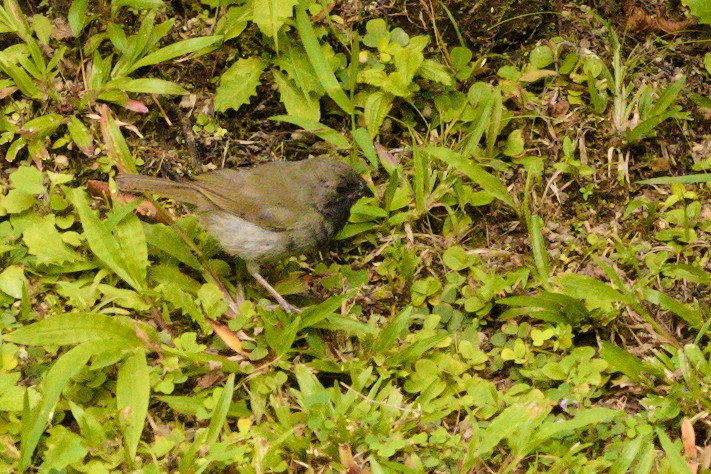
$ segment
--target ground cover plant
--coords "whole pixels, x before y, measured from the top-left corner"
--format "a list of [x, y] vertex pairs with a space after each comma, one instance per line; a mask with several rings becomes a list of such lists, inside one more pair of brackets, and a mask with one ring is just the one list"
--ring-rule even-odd
[[[663, 472], [707, 472], [711, 463], [711, 350], [709, 346], [711, 107], [711, 13], [705, 1], [660, 2], [321, 2], [306, 0], [104, 0], [3, 1], [0, 9], [0, 468], [4, 472]], [[365, 178], [375, 196], [358, 201], [337, 241], [316, 255], [291, 258], [263, 270], [280, 293], [305, 310], [286, 315], [178, 202], [137, 200], [118, 192], [113, 177], [120, 171], [180, 178], [212, 169], [330, 155], [350, 164]]]

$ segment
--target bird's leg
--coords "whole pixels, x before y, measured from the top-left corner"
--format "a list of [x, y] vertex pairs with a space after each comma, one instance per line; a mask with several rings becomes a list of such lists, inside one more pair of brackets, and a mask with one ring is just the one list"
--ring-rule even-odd
[[301, 310], [287, 302], [261, 275], [259, 272], [259, 264], [252, 262], [246, 262], [246, 267], [249, 274], [272, 295], [279, 304], [286, 312], [293, 313], [299, 313]]

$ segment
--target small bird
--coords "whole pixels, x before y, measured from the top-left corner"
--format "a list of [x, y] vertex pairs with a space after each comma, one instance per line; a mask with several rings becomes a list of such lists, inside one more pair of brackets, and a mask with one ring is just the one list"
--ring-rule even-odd
[[115, 179], [121, 191], [156, 193], [194, 206], [201, 222], [227, 253], [245, 260], [248, 271], [278, 302], [288, 312], [299, 311], [284, 299], [259, 273], [260, 263], [306, 253], [327, 243], [345, 224], [349, 217], [351, 206], [362, 197], [372, 195], [365, 182], [350, 166], [330, 158], [316, 157], [296, 162], [281, 161], [264, 163], [248, 169], [223, 169], [200, 174], [191, 181], [180, 182], [147, 176], [120, 174]]

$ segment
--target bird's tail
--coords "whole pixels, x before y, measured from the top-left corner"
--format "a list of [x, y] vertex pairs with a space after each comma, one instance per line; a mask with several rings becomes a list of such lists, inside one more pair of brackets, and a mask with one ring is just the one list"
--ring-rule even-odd
[[121, 191], [132, 192], [145, 192], [158, 194], [167, 197], [186, 203], [198, 206], [203, 203], [205, 199], [201, 192], [190, 182], [181, 183], [165, 179], [133, 174], [119, 174], [116, 178], [117, 185]]

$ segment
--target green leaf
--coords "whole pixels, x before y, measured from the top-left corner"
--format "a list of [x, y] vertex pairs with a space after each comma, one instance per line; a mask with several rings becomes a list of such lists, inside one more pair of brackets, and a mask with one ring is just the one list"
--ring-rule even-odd
[[89, 129], [77, 117], [71, 116], [67, 126], [70, 136], [81, 152], [88, 156], [93, 156], [95, 152], [95, 148], [93, 142], [93, 137]]
[[307, 55], [327, 95], [332, 98], [341, 109], [348, 114], [354, 114], [354, 108], [351, 101], [339, 84], [319, 43], [311, 23], [305, 9], [305, 2], [300, 2], [296, 9], [296, 27]]
[[145, 238], [140, 224], [130, 226], [140, 234], [131, 236], [130, 241], [120, 241], [115, 238], [103, 223], [96, 217], [87, 204], [85, 194], [80, 189], [74, 189], [71, 198], [72, 202], [80, 217], [89, 246], [96, 257], [107, 267], [137, 291], [141, 291], [145, 286], [145, 245]]
[[37, 263], [48, 265], [57, 265], [87, 260], [64, 242], [62, 236], [55, 226], [55, 216], [49, 213], [39, 220], [27, 226], [23, 232], [23, 241], [28, 248], [28, 252], [37, 257]]
[[670, 465], [670, 472], [677, 474], [692, 474], [692, 471], [681, 453], [681, 447], [680, 443], [673, 443], [664, 431], [658, 427], [655, 427], [655, 432], [657, 435], [660, 444], [666, 455]]
[[215, 105], [215, 110], [219, 112], [224, 112], [230, 109], [238, 110], [243, 105], [249, 103], [249, 98], [256, 94], [256, 89], [260, 82], [260, 77], [267, 65], [266, 61], [256, 57], [240, 59], [233, 64], [220, 78], [220, 84], [217, 88], [214, 101]]
[[307, 119], [316, 122], [320, 120], [321, 115], [319, 102], [307, 92], [299, 89], [283, 75], [274, 69], [272, 74], [279, 91], [281, 100], [290, 116]]
[[164, 252], [178, 261], [196, 270], [200, 271], [202, 266], [198, 258], [192, 252], [190, 248], [172, 227], [162, 224], [156, 224], [152, 225], [144, 224], [144, 230], [147, 243]]
[[44, 375], [43, 387], [41, 400], [32, 410], [29, 405], [29, 400], [26, 395], [21, 424], [21, 445], [19, 469], [23, 471], [29, 467], [34, 452], [45, 428], [49, 423], [52, 415], [63, 390], [69, 380], [85, 369], [89, 358], [107, 351], [126, 349], [119, 341], [104, 340], [86, 342], [70, 350], [61, 356]]
[[393, 96], [389, 94], [380, 91], [376, 91], [368, 95], [365, 105], [363, 115], [370, 137], [374, 138], [378, 135], [380, 128], [392, 107]]
[[4, 209], [3, 214], [7, 213], [12, 214], [20, 214], [34, 206], [38, 202], [35, 196], [13, 189], [9, 191], [6, 195], [0, 195], [0, 209]]
[[645, 367], [641, 361], [625, 350], [607, 341], [603, 341], [600, 350], [600, 357], [608, 363], [612, 369], [621, 372], [634, 381], [638, 383], [644, 381]]
[[472, 181], [501, 201], [516, 210], [516, 206], [505, 185], [497, 178], [483, 169], [482, 167], [476, 164], [471, 160], [467, 160], [457, 153], [444, 147], [435, 147], [429, 146], [424, 149], [433, 156], [443, 161], [464, 174]]
[[549, 281], [551, 272], [547, 249], [546, 241], [543, 235], [542, 230], [544, 226], [543, 219], [539, 216], [532, 216], [531, 220], [529, 233], [531, 240], [531, 246], [537, 271], [540, 279], [543, 283], [544, 288], [550, 289]]
[[135, 353], [129, 356], [123, 363], [118, 372], [116, 387], [116, 403], [122, 428], [127, 458], [131, 463], [135, 457], [137, 449], [146, 419], [150, 395], [150, 382], [145, 352], [139, 348]]
[[425, 79], [436, 82], [448, 87], [454, 85], [454, 79], [448, 69], [443, 65], [435, 61], [429, 59], [425, 59], [418, 68], [417, 75]]
[[42, 173], [37, 168], [30, 166], [21, 166], [18, 169], [11, 173], [9, 178], [15, 189], [26, 194], [34, 195], [38, 195], [45, 192], [44, 177]]
[[42, 97], [42, 93], [33, 80], [24, 69], [19, 67], [13, 63], [9, 57], [4, 51], [0, 51], [0, 68], [6, 75], [10, 77], [18, 88], [26, 97], [34, 99], [39, 99]]
[[516, 129], [509, 134], [507, 138], [506, 144], [503, 151], [504, 155], [511, 157], [516, 157], [522, 155], [524, 151], [525, 147], [525, 142], [523, 138], [523, 129]]
[[50, 40], [50, 36], [53, 29], [52, 22], [48, 18], [43, 15], [39, 14], [32, 15], [32, 26], [34, 30], [37, 37], [42, 44], [48, 45]]
[[25, 345], [44, 346], [71, 345], [96, 340], [112, 340], [123, 347], [130, 348], [143, 347], [143, 342], [136, 335], [136, 323], [119, 317], [109, 316], [97, 313], [67, 313], [54, 316], [20, 328], [3, 336], [5, 340]]
[[378, 156], [373, 143], [373, 140], [367, 130], [362, 127], [360, 127], [352, 132], [353, 139], [363, 153], [374, 170], [377, 170], [379, 166]]
[[413, 306], [407, 306], [398, 314], [394, 317], [389, 319], [385, 326], [379, 330], [379, 332], [373, 344], [372, 350], [377, 354], [382, 354], [390, 350], [394, 345], [398, 338], [405, 335], [411, 321], [411, 315], [413, 310]]
[[704, 322], [704, 317], [700, 311], [689, 308], [688, 306], [665, 294], [647, 287], [642, 287], [640, 291], [644, 298], [651, 303], [659, 306], [666, 311], [670, 311], [682, 319], [694, 329], [700, 329]]
[[259, 28], [264, 35], [271, 38], [274, 42], [277, 53], [279, 52], [278, 33], [281, 28], [285, 23], [286, 20], [292, 18], [294, 6], [298, 4], [298, 0], [252, 0], [252, 6], [253, 10], [252, 15], [252, 20]]
[[66, 121], [64, 116], [57, 114], [49, 114], [47, 115], [43, 115], [26, 122], [22, 127], [22, 132], [28, 134], [34, 139], [36, 139], [50, 136], [56, 129]]
[[245, 6], [233, 7], [228, 10], [226, 14], [219, 19], [216, 27], [215, 34], [222, 35], [225, 42], [238, 36], [243, 32], [252, 16], [252, 7], [246, 4]]
[[114, 87], [125, 92], [171, 95], [179, 95], [188, 94], [185, 89], [173, 82], [159, 79], [149, 78], [134, 79], [120, 78], [110, 82], [105, 85], [106, 89]]
[[337, 131], [320, 123], [303, 118], [284, 115], [278, 115], [269, 118], [272, 120], [290, 123], [296, 125], [326, 141], [338, 148], [349, 148], [351, 143], [341, 134]]
[[159, 64], [168, 61], [177, 57], [189, 54], [211, 46], [219, 42], [223, 39], [219, 34], [214, 36], [199, 37], [180, 41], [159, 49], [152, 53], [147, 55], [135, 63], [129, 68], [128, 73], [132, 72], [139, 68], [146, 66]]
[[10, 265], [0, 272], [0, 290], [10, 296], [18, 300], [22, 298], [23, 290], [27, 283], [27, 280], [25, 276], [23, 267], [16, 265]]
[[67, 20], [74, 36], [78, 38], [88, 21], [87, 12], [89, 0], [73, 0], [68, 13]]

